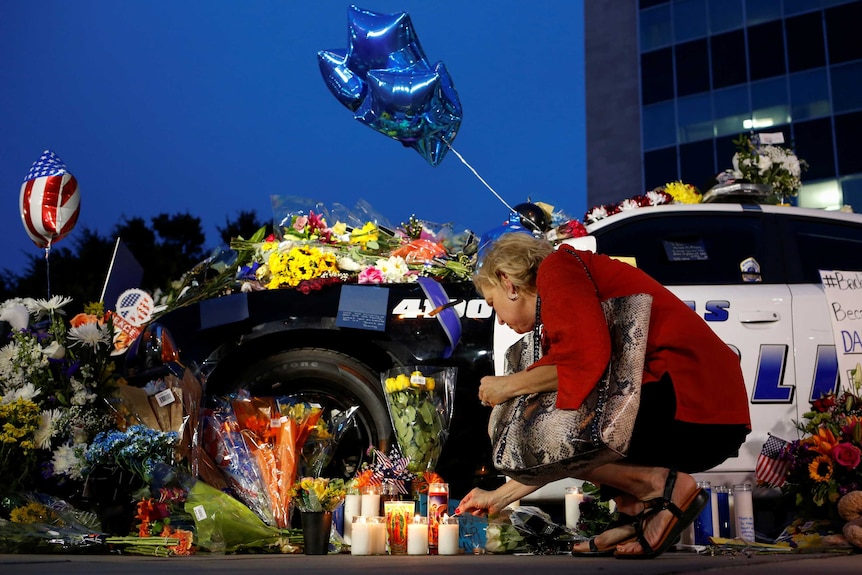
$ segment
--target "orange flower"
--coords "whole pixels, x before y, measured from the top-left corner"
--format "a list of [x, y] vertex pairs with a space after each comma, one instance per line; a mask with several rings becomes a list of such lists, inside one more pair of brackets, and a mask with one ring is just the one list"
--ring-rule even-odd
[[370, 484], [371, 479], [373, 474], [373, 470], [369, 469], [365, 469], [355, 476], [355, 481], [356, 487], [361, 491], [362, 488]]
[[833, 449], [838, 442], [831, 430], [821, 425], [817, 430], [817, 434], [803, 440], [804, 443], [807, 443], [812, 445], [811, 449], [823, 455], [830, 455]]
[[86, 324], [91, 323], [98, 323], [99, 321], [98, 316], [91, 314], [79, 313], [70, 320], [70, 327], [79, 327]]
[[443, 483], [444, 481], [440, 475], [432, 471], [425, 471], [417, 476], [413, 481], [413, 491], [420, 494], [427, 493], [429, 484], [434, 483]]

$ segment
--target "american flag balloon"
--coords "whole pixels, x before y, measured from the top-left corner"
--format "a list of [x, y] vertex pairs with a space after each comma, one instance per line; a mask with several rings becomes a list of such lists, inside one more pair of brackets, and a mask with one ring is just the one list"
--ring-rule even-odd
[[45, 150], [39, 159], [32, 166], [22, 185], [20, 195], [20, 212], [24, 226], [29, 236], [39, 248], [49, 248], [53, 242], [63, 238], [74, 228], [80, 213], [80, 193], [76, 179], [68, 170], [64, 163], [51, 150]]

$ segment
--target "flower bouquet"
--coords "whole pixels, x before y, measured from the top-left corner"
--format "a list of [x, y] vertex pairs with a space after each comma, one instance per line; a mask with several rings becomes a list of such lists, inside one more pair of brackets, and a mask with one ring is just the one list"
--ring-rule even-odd
[[789, 460], [786, 482], [782, 486], [782, 491], [793, 498], [793, 503], [802, 517], [809, 519], [826, 519], [839, 520], [836, 504], [839, 499], [848, 492], [862, 489], [862, 392], [862, 365], [857, 364], [851, 379], [850, 387], [837, 395], [827, 394], [812, 403], [812, 411], [803, 414], [804, 421], [797, 423], [797, 428], [805, 434], [804, 438], [789, 443], [783, 456]]
[[795, 197], [802, 185], [801, 178], [802, 171], [808, 168], [807, 162], [798, 158], [792, 150], [773, 144], [761, 142], [760, 135], [755, 134], [752, 138], [741, 135], [734, 143], [738, 150], [732, 158], [733, 168], [731, 174], [734, 179], [743, 179], [756, 184], [765, 184], [770, 186], [777, 202], [783, 203], [787, 197]]
[[391, 421], [400, 452], [408, 461], [407, 468], [410, 472], [419, 473], [434, 469], [448, 435], [454, 404], [454, 390], [457, 368], [425, 366], [406, 366], [388, 370], [381, 377]]
[[98, 433], [114, 427], [114, 417], [106, 399], [112, 396], [120, 379], [115, 370], [112, 339], [113, 331], [110, 319], [105, 317], [101, 304], [93, 304], [67, 322], [64, 309], [72, 301], [69, 297], [54, 296], [49, 299], [14, 298], [0, 304], [0, 322], [8, 323], [11, 328], [9, 342], [0, 349], [0, 461], [0, 491], [11, 492], [19, 490], [46, 489], [55, 490], [66, 485], [73, 488], [82, 479], [83, 453], [88, 443]]
[[263, 398], [239, 396], [232, 400], [231, 404], [238, 427], [261, 476], [272, 507], [272, 514], [278, 527], [285, 528], [290, 524], [289, 506], [291, 489], [297, 477], [303, 445], [322, 414], [321, 406], [298, 402], [285, 398]]
[[346, 494], [347, 488], [343, 479], [337, 478], [303, 477], [291, 488], [291, 499], [302, 512], [332, 512], [341, 504]]

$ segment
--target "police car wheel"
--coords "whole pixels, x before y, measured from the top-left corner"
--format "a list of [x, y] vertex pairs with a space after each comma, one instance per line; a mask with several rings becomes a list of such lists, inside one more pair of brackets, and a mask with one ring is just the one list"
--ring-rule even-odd
[[366, 452], [369, 444], [385, 450], [390, 443], [391, 426], [379, 378], [377, 374], [361, 362], [343, 353], [321, 348], [301, 348], [277, 353], [250, 365], [238, 373], [235, 380], [253, 396], [297, 397], [307, 402], [320, 404], [324, 410], [323, 420], [327, 420], [334, 409], [343, 412], [355, 405], [360, 406], [353, 417], [354, 423], [344, 434], [329, 464], [322, 472], [321, 476], [349, 478], [362, 463], [368, 459]]

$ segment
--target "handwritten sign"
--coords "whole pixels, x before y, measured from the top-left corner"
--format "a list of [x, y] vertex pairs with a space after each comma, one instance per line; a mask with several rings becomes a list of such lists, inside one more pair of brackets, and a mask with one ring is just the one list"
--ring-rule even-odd
[[833, 328], [833, 334], [838, 362], [841, 388], [849, 387], [855, 371], [862, 362], [862, 271], [819, 270], [827, 301]]

